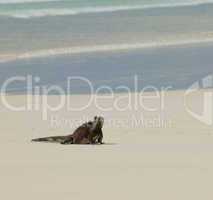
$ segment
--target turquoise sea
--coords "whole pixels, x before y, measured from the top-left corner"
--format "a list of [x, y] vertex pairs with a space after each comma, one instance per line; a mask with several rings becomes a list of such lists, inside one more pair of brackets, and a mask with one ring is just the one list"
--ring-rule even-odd
[[[105, 83], [110, 86], [125, 85], [132, 89], [133, 76], [137, 75], [141, 81], [138, 88], [142, 88], [148, 84], [152, 84], [157, 87], [165, 86], [172, 86], [172, 89], [181, 89], [186, 88], [195, 81], [213, 73], [213, 44], [213, 0], [98, 0], [0, 0], [0, 82], [1, 86], [9, 77], [16, 75], [25, 76], [29, 74], [42, 78], [40, 84], [49, 85], [54, 84], [65, 87], [65, 79], [69, 76], [83, 76], [91, 81], [97, 87]], [[22, 83], [16, 83], [11, 85], [8, 91], [17, 92], [25, 92], [26, 88]], [[74, 93], [87, 92], [77, 84], [73, 88]]]

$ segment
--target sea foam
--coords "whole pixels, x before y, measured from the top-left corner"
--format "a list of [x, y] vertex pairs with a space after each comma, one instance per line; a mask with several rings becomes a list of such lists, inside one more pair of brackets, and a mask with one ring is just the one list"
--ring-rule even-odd
[[[7, 16], [17, 18], [29, 18], [38, 17], [53, 16], [72, 15], [87, 14], [94, 13], [115, 12], [119, 11], [138, 10], [142, 10], [160, 8], [181, 7], [190, 6], [194, 6], [213, 3], [213, 0], [194, 0], [192, 1], [185, 2], [171, 3], [148, 4], [140, 5], [131, 5], [133, 6], [128, 5], [108, 6], [83, 7], [71, 8], [62, 8], [32, 9], [20, 10], [0, 12], [1, 17], [2, 16]], [[27, 2], [29, 1], [33, 2], [33, 0], [22, 0]], [[42, 1], [43, 0], [39, 0], [35, 2]], [[14, 0], [15, 3], [16, 0]], [[22, 2], [21, 0], [19, 1]]]
[[183, 40], [166, 41], [152, 42], [131, 44], [127, 43], [119, 44], [115, 44], [97, 45], [93, 46], [75, 47], [58, 48], [54, 49], [49, 49], [34, 51], [23, 53], [16, 55], [8, 55], [4, 57], [2, 55], [0, 58], [0, 63], [10, 62], [12, 61], [21, 60], [25, 60], [29, 59], [46, 57], [64, 55], [83, 54], [87, 53], [102, 52], [125, 51], [135, 50], [139, 49], [158, 48], [186, 45], [194, 44], [211, 43], [213, 42], [213, 38], [209, 37], [210, 38], [194, 38]]
[[26, 3], [35, 3], [44, 2], [48, 2], [59, 1], [57, 0], [0, 0], [0, 4], [11, 4]]

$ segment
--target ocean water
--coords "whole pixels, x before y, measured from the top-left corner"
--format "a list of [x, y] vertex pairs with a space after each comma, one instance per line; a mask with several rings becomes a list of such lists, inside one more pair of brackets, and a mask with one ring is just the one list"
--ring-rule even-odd
[[[138, 85], [140, 89], [149, 84], [153, 85], [158, 88], [169, 86], [173, 89], [184, 89], [197, 80], [213, 73], [212, 59], [213, 45], [213, 0], [114, 0], [0, 0], [0, 86], [8, 78], [15, 75], [25, 76], [29, 74], [40, 77], [42, 81], [38, 84], [48, 85], [55, 84], [65, 88], [66, 76], [83, 76], [91, 81], [96, 88], [105, 83], [114, 88], [118, 85], [126, 85], [133, 91], [132, 82], [136, 74], [142, 82]], [[10, 85], [8, 92], [26, 92], [26, 86], [20, 82]], [[74, 93], [84, 93], [88, 92], [81, 84], [77, 83], [72, 85]]]
[[[91, 53], [72, 55], [65, 55], [50, 57], [35, 58], [28, 60], [22, 60], [1, 64], [0, 85], [2, 85], [11, 77], [21, 77], [25, 79], [30, 75], [33, 79], [33, 88], [43, 86], [47, 88], [55, 85], [63, 89], [66, 94], [91, 94], [91, 87], [95, 93], [98, 89], [102, 88], [98, 93], [106, 93], [112, 91], [116, 93], [120, 93], [127, 92], [126, 87], [132, 92], [139, 92], [147, 88], [154, 88], [159, 91], [164, 90], [184, 90], [190, 88], [191, 85], [197, 82], [201, 83], [203, 78], [209, 76], [213, 78], [213, 44], [197, 45], [189, 45], [150, 49], [137, 50], [120, 52], [95, 53]], [[24, 81], [14, 81], [7, 88], [7, 93], [27, 93], [27, 80]], [[39, 82], [34, 81], [35, 77], [39, 77]], [[69, 82], [69, 78], [75, 78]], [[58, 94], [54, 90], [52, 94]], [[203, 88], [202, 83], [199, 88]]]
[[213, 0], [154, 0], [0, 0], [0, 15], [5, 16], [17, 18], [21, 18], [42, 17], [46, 16], [69, 15], [74, 15], [91, 13], [110, 12], [115, 12], [121, 10], [138, 10], [154, 8], [169, 7], [181, 7], [186, 6], [199, 5], [209, 3], [213, 3]]

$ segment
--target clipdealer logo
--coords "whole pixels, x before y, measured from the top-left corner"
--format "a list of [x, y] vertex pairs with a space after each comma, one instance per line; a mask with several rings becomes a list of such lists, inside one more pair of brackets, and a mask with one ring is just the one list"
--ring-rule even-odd
[[209, 75], [198, 81], [196, 82], [191, 85], [187, 90], [184, 95], [184, 105], [186, 109], [186, 110], [192, 117], [205, 124], [210, 126], [213, 125], [213, 92], [207, 90], [203, 92], [203, 101], [201, 105], [200, 105], [202, 109], [202, 113], [198, 114], [196, 111], [189, 107], [189, 104], [187, 104], [187, 97], [191, 94], [201, 89], [207, 89], [213, 87], [213, 75]]
[[[85, 77], [77, 76], [73, 76], [67, 77], [66, 84], [64, 87], [57, 85], [40, 85], [40, 77], [34, 77], [31, 75], [27, 76], [19, 76], [11, 77], [4, 82], [0, 89], [0, 100], [3, 106], [10, 111], [19, 112], [26, 112], [36, 111], [41, 112], [42, 118], [44, 120], [48, 120], [48, 115], [63, 109], [65, 109], [70, 112], [81, 112], [86, 110], [93, 106], [97, 110], [95, 111], [105, 113], [115, 110], [119, 112], [128, 111], [136, 111], [140, 109], [144, 112], [157, 112], [164, 113], [166, 97], [165, 93], [171, 88], [171, 86], [159, 88], [149, 85], [139, 89], [139, 80], [137, 75], [133, 76], [132, 83], [134, 87], [134, 91], [125, 85], [119, 85], [112, 87], [108, 85], [100, 85], [96, 88], [91, 81]], [[26, 91], [23, 96], [23, 100], [17, 104], [8, 97], [7, 92], [10, 88], [10, 86], [17, 82], [25, 85]], [[77, 101], [73, 101], [72, 88], [71, 86], [76, 84], [85, 85], [88, 89], [87, 95], [81, 100]], [[56, 94], [57, 98], [55, 101], [51, 101], [51, 94]]]

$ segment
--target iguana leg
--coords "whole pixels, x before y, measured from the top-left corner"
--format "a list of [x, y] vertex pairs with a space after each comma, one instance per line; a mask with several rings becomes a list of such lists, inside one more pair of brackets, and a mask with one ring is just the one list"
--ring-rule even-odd
[[63, 141], [62, 140], [61, 144], [73, 144], [73, 139], [74, 138], [71, 137], [67, 138]]
[[103, 144], [103, 135], [100, 135], [98, 139], [98, 143]]
[[88, 137], [89, 144], [94, 144], [95, 142], [94, 137], [93, 139], [93, 134], [90, 134]]
[[89, 139], [85, 138], [81, 140], [83, 141], [80, 142], [80, 144], [90, 144], [90, 143]]

